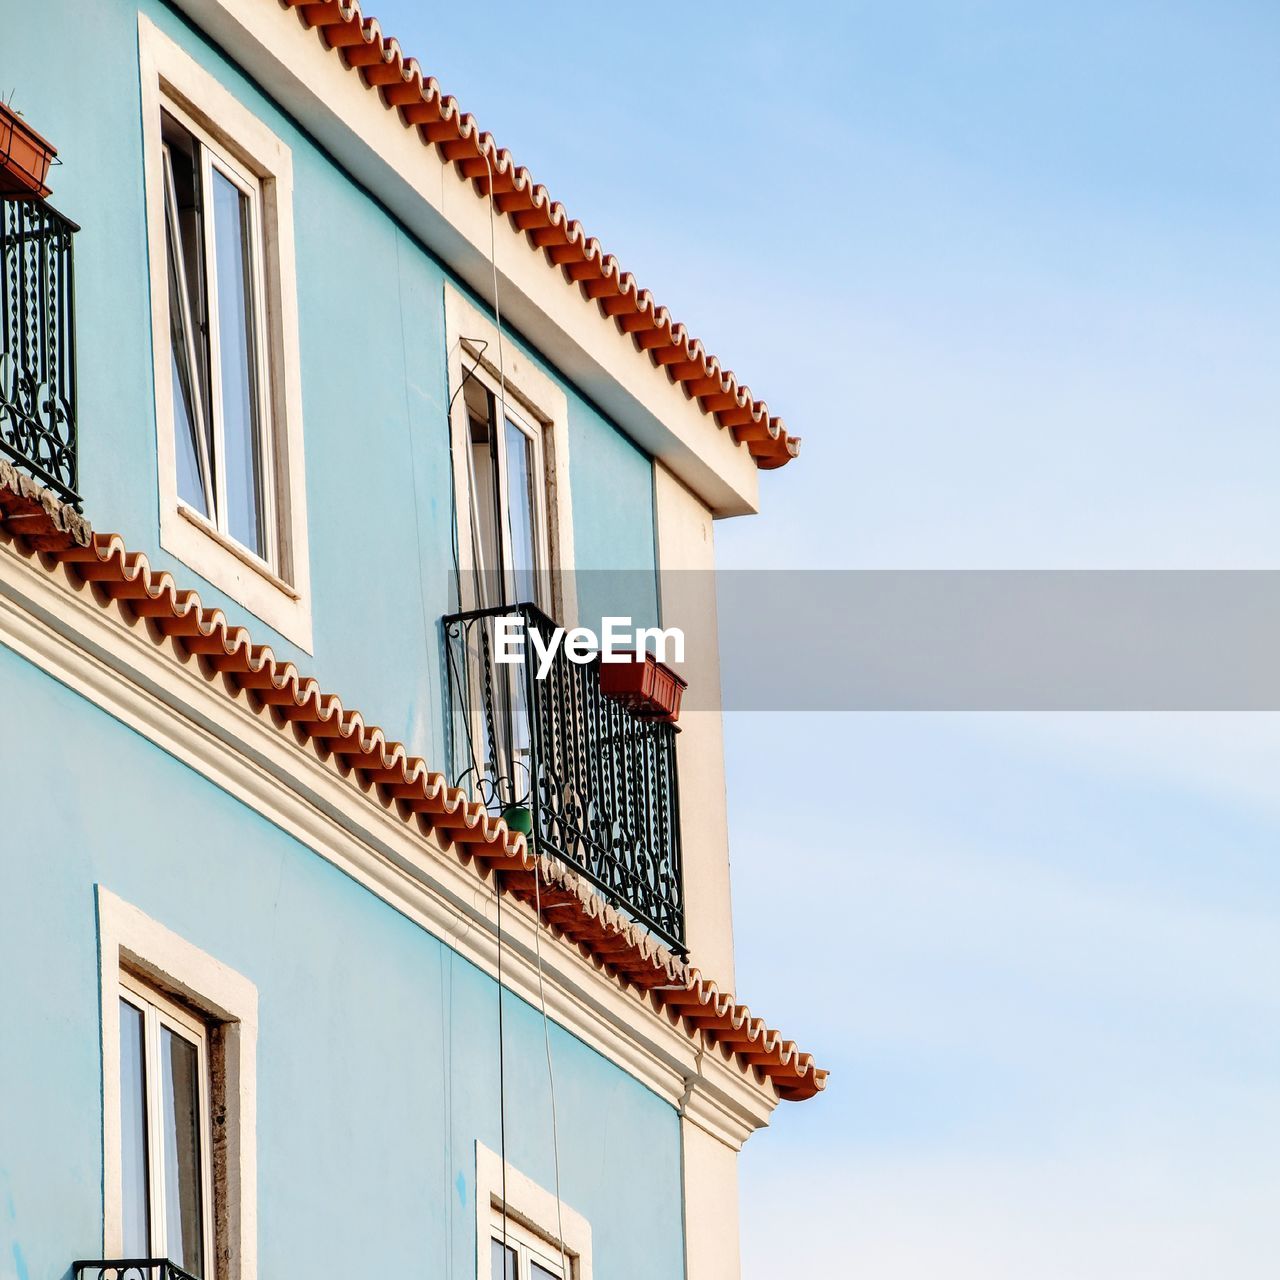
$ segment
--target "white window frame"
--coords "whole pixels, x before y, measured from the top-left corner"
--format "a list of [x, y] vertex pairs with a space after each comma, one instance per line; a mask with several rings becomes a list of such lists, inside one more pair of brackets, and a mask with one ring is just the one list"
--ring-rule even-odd
[[[160, 1028], [168, 1028], [196, 1047], [200, 1102], [201, 1253], [205, 1261], [206, 1280], [213, 1279], [215, 1258], [213, 1225], [215, 1206], [212, 1175], [212, 1147], [213, 1143], [210, 1078], [209, 1028], [166, 995], [125, 969], [119, 977], [119, 998], [141, 1012], [144, 1026], [143, 1034], [149, 1199], [148, 1216], [151, 1232], [148, 1257], [173, 1257], [167, 1243], [164, 1197], [159, 1188], [164, 1162], [164, 1125], [159, 1110], [159, 1082], [162, 1078], [160, 1051]], [[120, 1017], [118, 1000], [115, 1015]]]
[[97, 889], [103, 1095], [103, 1257], [121, 1257], [123, 1228], [120, 1035], [120, 999], [138, 999], [137, 990], [160, 993], [171, 1016], [184, 1007], [197, 1015], [186, 1014], [188, 1030], [204, 1021], [207, 1071], [201, 1072], [208, 1088], [216, 1073], [218, 1089], [207, 1098], [212, 1135], [205, 1157], [209, 1163], [207, 1221], [211, 1239], [205, 1280], [258, 1280], [256, 1151], [258, 994], [251, 982], [100, 885]]
[[[473, 535], [471, 442], [463, 380], [475, 376], [494, 394], [500, 419], [504, 385], [507, 414], [518, 429], [534, 440], [545, 483], [536, 486], [544, 514], [538, 522], [544, 562], [550, 573], [553, 598], [542, 605], [559, 623], [569, 628], [579, 622], [573, 574], [574, 548], [568, 438], [568, 407], [566, 394], [504, 334], [499, 365], [498, 332], [491, 317], [483, 315], [453, 284], [445, 283], [445, 313], [450, 395], [452, 400], [451, 424], [461, 598], [459, 605], [464, 611], [481, 606], [474, 596], [472, 573], [482, 566]], [[499, 420], [494, 425], [499, 434], [500, 483], [505, 499], [505, 425]]]
[[[139, 48], [160, 505], [160, 545], [307, 653], [312, 651], [311, 595], [302, 432], [301, 389], [294, 240], [292, 155], [287, 146], [177, 44], [139, 14]], [[265, 434], [262, 462], [263, 502], [269, 562], [234, 540], [223, 527], [183, 503], [178, 496], [169, 331], [168, 258], [165, 225], [163, 113], [168, 113], [202, 143], [202, 164], [212, 165], [251, 197], [253, 253], [260, 423]], [[216, 344], [216, 297], [209, 299], [211, 344]], [[218, 379], [211, 378], [215, 425], [220, 420]], [[220, 504], [225, 501], [225, 483], [216, 484]], [[210, 210], [206, 209], [206, 241], [210, 242]], [[222, 450], [215, 464], [221, 474]]]
[[[507, 1162], [504, 1170], [500, 1155], [476, 1141], [476, 1167], [477, 1280], [504, 1280], [493, 1275], [491, 1241], [502, 1236], [502, 1221], [505, 1212], [508, 1243], [513, 1244], [527, 1256], [530, 1249], [541, 1259], [551, 1262], [553, 1271], [560, 1272], [561, 1247], [569, 1269], [564, 1280], [592, 1280], [592, 1232], [587, 1218], [564, 1202]], [[523, 1270], [519, 1280], [530, 1280]]]
[[522, 1222], [495, 1209], [492, 1216], [489, 1234], [490, 1246], [489, 1252], [491, 1280], [506, 1280], [502, 1272], [494, 1274], [492, 1262], [492, 1242], [500, 1242], [516, 1252], [517, 1258], [517, 1280], [533, 1280], [530, 1264], [531, 1260], [537, 1262], [557, 1280], [576, 1280], [575, 1258], [565, 1255], [564, 1260], [569, 1266], [569, 1274], [565, 1274], [558, 1245], [525, 1227]]
[[[205, 425], [214, 447], [211, 520], [176, 496], [181, 516], [206, 529], [214, 537], [232, 543], [240, 555], [267, 577], [278, 577], [274, 566], [279, 565], [281, 551], [276, 496], [277, 454], [268, 357], [269, 341], [265, 279], [264, 194], [262, 181], [248, 168], [239, 164], [197, 120], [168, 99], [161, 110], [198, 141], [201, 173], [203, 240], [206, 255], [212, 255], [216, 243], [211, 194], [213, 173], [219, 174], [246, 198], [250, 214], [248, 251], [251, 271], [252, 347], [261, 472], [260, 476], [265, 558], [236, 542], [228, 532], [225, 425], [222, 401], [222, 359], [218, 288], [208, 288], [209, 393], [212, 423]], [[163, 161], [168, 170], [168, 194], [172, 199], [173, 179], [167, 147]], [[175, 228], [178, 222], [176, 207], [168, 211]], [[201, 415], [205, 407], [198, 401], [192, 408]], [[190, 333], [190, 321], [183, 326]]]

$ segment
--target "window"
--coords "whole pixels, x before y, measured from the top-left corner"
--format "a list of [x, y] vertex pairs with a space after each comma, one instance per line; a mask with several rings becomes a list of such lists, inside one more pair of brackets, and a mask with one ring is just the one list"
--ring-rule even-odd
[[445, 285], [445, 313], [448, 342], [454, 489], [457, 496], [459, 608], [466, 610], [529, 602], [567, 627], [577, 623], [577, 605], [573, 579], [574, 549], [568, 456], [568, 404], [564, 391], [506, 337], [499, 366], [498, 333], [492, 322], [455, 288]]
[[126, 1256], [167, 1258], [196, 1277], [212, 1275], [212, 1213], [209, 1054], [207, 1028], [176, 1004], [129, 976], [121, 975], [119, 1007], [122, 1247]]
[[469, 504], [473, 558], [481, 607], [531, 602], [551, 612], [549, 575], [552, 568], [547, 512], [547, 484], [542, 425], [530, 422], [508, 398], [503, 413], [503, 395], [477, 372], [467, 371], [464, 389], [469, 449]]
[[264, 331], [261, 188], [257, 178], [234, 162], [171, 109], [162, 114], [163, 177], [174, 440], [179, 501], [268, 565], [278, 564], [278, 534], [272, 500], [273, 429]]
[[292, 211], [292, 163], [290, 149], [195, 60], [140, 14], [139, 32], [160, 506], [160, 545], [302, 649], [311, 651], [310, 587], [301, 420], [301, 392]]
[[[451, 449], [457, 512], [457, 608], [462, 612], [529, 603], [566, 627], [577, 623], [565, 392], [505, 337], [500, 355], [495, 325], [449, 284], [444, 295], [449, 372]], [[461, 661], [468, 667], [466, 705], [455, 721], [461, 739], [453, 744], [456, 759], [469, 758], [477, 772], [470, 782], [497, 813], [528, 791], [532, 730], [522, 669], [509, 664], [488, 677], [488, 651], [476, 630], [469, 631]], [[491, 693], [491, 706], [481, 705], [481, 689]]]
[[590, 1223], [578, 1212], [508, 1163], [505, 1168], [498, 1154], [476, 1142], [476, 1192], [478, 1275], [493, 1280], [592, 1280], [592, 1240]]
[[257, 1280], [256, 1097], [257, 994], [252, 983], [99, 885], [97, 891], [102, 1018], [103, 1126], [103, 1258], [166, 1257], [199, 1280]]
[[[501, 1214], [495, 1212], [490, 1244], [491, 1280], [573, 1280], [572, 1260], [562, 1256], [556, 1245], [542, 1238], [509, 1217], [504, 1224]], [[564, 1262], [569, 1262], [569, 1273], [564, 1270]]]
[[[509, 397], [503, 406], [502, 390], [476, 369], [464, 373], [463, 400], [467, 420], [469, 529], [473, 563], [472, 588], [478, 608], [530, 603], [553, 615], [556, 608], [548, 520], [548, 486], [542, 426], [521, 413]], [[503, 805], [528, 791], [531, 754], [531, 728], [524, 680], [520, 669], [510, 665], [492, 679], [497, 730], [491, 744], [482, 730], [486, 720], [479, 705], [470, 709], [469, 723], [474, 726], [473, 758], [486, 761], [486, 776], [491, 780], [509, 778], [512, 787], [497, 787]], [[477, 677], [468, 686], [478, 691], [484, 684]]]

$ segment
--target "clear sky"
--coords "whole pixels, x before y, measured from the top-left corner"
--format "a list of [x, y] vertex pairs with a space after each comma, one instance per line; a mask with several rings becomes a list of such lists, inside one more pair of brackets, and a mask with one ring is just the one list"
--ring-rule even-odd
[[[1280, 567], [1280, 9], [1271, 3], [810, 3], [647, 6], [370, 0], [385, 26], [806, 441], [802, 460], [763, 482], [764, 515], [720, 526], [721, 563], [741, 567]], [[1280, 727], [1275, 716], [737, 715], [727, 722], [740, 992], [834, 1069], [827, 1096], [783, 1109], [743, 1158], [744, 1276], [861, 1276], [884, 1280], [1126, 1280], [1273, 1276], [1280, 1251]]]

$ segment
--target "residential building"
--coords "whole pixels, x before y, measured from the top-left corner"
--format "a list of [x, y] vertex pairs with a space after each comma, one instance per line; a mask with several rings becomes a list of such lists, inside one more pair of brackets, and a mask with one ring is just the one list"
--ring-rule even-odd
[[[718, 1280], [738, 1275], [737, 1152], [782, 1101], [812, 1098], [826, 1074], [734, 996], [721, 715], [707, 697], [672, 723], [668, 671], [635, 663], [666, 691], [621, 698], [598, 662], [557, 657], [545, 679], [493, 656], [498, 623], [596, 625], [612, 610], [686, 631], [681, 678], [705, 693], [719, 682], [713, 594], [694, 607], [664, 598], [669, 575], [713, 570], [713, 520], [756, 510], [759, 471], [789, 462], [798, 442], [349, 0], [0, 0], [0, 82], [23, 113], [0, 124], [0, 959], [0, 1270], [24, 1280], [219, 1280], [339, 1275]], [[33, 162], [28, 127], [58, 148], [47, 178]]]

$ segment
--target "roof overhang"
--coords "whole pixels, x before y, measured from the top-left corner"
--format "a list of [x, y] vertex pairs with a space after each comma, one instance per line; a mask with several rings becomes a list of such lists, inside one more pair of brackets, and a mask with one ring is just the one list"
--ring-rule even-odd
[[[758, 464], [751, 451], [704, 409], [698, 398], [648, 359], [638, 358], [636, 339], [602, 317], [600, 306], [548, 264], [547, 258], [446, 159], [343, 62], [288, 7], [245, 0], [173, 0], [177, 7], [231, 56], [341, 164], [481, 298], [493, 297], [492, 242], [503, 317], [641, 446], [670, 469], [720, 517], [758, 510]], [[358, 244], [348, 248], [353, 271], [360, 271]], [[372, 281], [373, 290], [382, 290], [386, 282]]]

